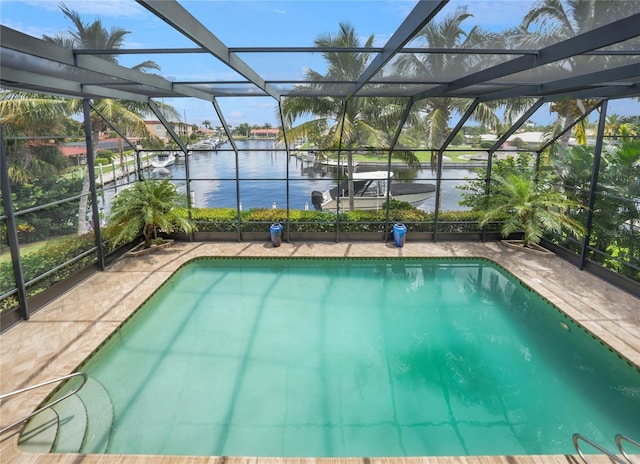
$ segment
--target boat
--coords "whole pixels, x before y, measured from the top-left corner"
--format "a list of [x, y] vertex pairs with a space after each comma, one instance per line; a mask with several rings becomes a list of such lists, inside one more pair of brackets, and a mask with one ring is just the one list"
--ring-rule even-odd
[[222, 140], [218, 138], [211, 139], [205, 139], [201, 140], [194, 144], [188, 145], [188, 149], [190, 150], [209, 151], [217, 149], [222, 144]]
[[153, 174], [155, 174], [160, 178], [168, 176], [172, 173], [171, 172], [169, 169], [162, 167], [158, 168], [154, 168], [152, 171]]
[[304, 152], [300, 152], [300, 159], [304, 162], [309, 162], [313, 163], [317, 160], [316, 154], [308, 151]]
[[[325, 158], [318, 158], [314, 161], [318, 164], [324, 165], [328, 167], [335, 167], [346, 168], [347, 166], [347, 161], [346, 159], [342, 159], [338, 160]], [[358, 162], [353, 162], [352, 166], [354, 167], [354, 168], [358, 166]]]
[[152, 167], [157, 168], [165, 168], [174, 164], [175, 162], [175, 155], [171, 153], [160, 153], [153, 158], [150, 163]]
[[[387, 198], [387, 185], [390, 185], [389, 192], [389, 199], [407, 202], [415, 206], [419, 205], [427, 199], [434, 195], [436, 188], [435, 184], [423, 183], [407, 183], [390, 181], [394, 172], [384, 171], [353, 173], [354, 205], [355, 210], [376, 210], [381, 209], [385, 206]], [[311, 192], [311, 200], [316, 210], [337, 211], [339, 205], [340, 212], [349, 211], [349, 203], [348, 180], [344, 180], [338, 185], [330, 188], [323, 192], [315, 191]]]

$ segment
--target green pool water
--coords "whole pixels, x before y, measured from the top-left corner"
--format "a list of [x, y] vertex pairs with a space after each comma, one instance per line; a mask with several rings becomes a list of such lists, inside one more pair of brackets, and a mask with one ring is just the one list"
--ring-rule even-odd
[[640, 372], [498, 266], [483, 259], [198, 259], [179, 269], [81, 368], [105, 386], [114, 404], [114, 421], [107, 452], [129, 454], [257, 456], [412, 456], [556, 454], [575, 453], [571, 439], [576, 431], [613, 449], [615, 433], [640, 438]]

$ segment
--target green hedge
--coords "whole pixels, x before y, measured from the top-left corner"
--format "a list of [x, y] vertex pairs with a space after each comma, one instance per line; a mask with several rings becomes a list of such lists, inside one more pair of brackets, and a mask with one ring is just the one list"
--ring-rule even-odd
[[[74, 235], [53, 241], [37, 251], [23, 255], [21, 259], [25, 282], [28, 282], [83, 253], [95, 245], [95, 238], [92, 232], [79, 237]], [[92, 253], [80, 259], [59, 269], [55, 272], [27, 287], [27, 298], [33, 297], [55, 284], [66, 279], [75, 272], [86, 267], [97, 260], [96, 255]], [[0, 287], [4, 291], [15, 288], [12, 263], [8, 261], [0, 263]], [[17, 295], [14, 294], [0, 301], [0, 313], [18, 307]]]
[[[289, 210], [289, 226], [291, 232], [334, 232], [338, 223], [340, 231], [351, 232], [384, 232], [387, 219], [386, 210], [358, 210], [338, 214], [322, 211]], [[238, 232], [238, 215], [236, 210], [232, 208], [211, 209], [204, 208], [192, 210], [192, 218], [199, 232]], [[434, 214], [400, 204], [389, 211], [389, 223], [404, 222], [409, 231], [422, 232], [434, 232]], [[241, 232], [264, 232], [268, 230], [267, 226], [276, 222], [285, 224], [287, 220], [286, 210], [267, 208], [263, 209], [253, 209], [240, 212]], [[461, 232], [478, 231], [478, 213], [470, 211], [458, 211], [456, 212], [443, 212], [439, 214], [440, 230], [448, 224], [452, 224], [452, 231]]]
[[[290, 232], [335, 232], [337, 227], [340, 232], [365, 232], [377, 233], [384, 232], [387, 219], [386, 210], [372, 211], [359, 210], [338, 214], [322, 211], [290, 210], [288, 219]], [[80, 237], [73, 235], [60, 239], [53, 240], [47, 245], [35, 252], [22, 255], [22, 264], [25, 276], [25, 281], [29, 281], [68, 261], [94, 246], [94, 235], [90, 233]], [[232, 208], [195, 208], [191, 214], [197, 230], [205, 232], [238, 232], [238, 212]], [[422, 211], [402, 203], [394, 202], [388, 218], [390, 223], [403, 222], [410, 232], [435, 232], [434, 213]], [[268, 232], [270, 224], [277, 222], [286, 225], [287, 219], [286, 209], [253, 209], [240, 212], [241, 232]], [[470, 211], [440, 212], [438, 228], [438, 232], [478, 232], [478, 213]], [[27, 288], [28, 297], [32, 297], [81, 269], [97, 261], [94, 253], [64, 267]], [[15, 287], [11, 262], [0, 263], [0, 288], [8, 290]], [[14, 295], [0, 301], [1, 312], [18, 306], [18, 299]], [[183, 208], [182, 213], [186, 216], [188, 211]]]

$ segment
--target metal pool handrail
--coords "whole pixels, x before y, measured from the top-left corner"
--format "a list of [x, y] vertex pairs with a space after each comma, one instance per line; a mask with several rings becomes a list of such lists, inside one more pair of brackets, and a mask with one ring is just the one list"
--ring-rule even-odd
[[625, 451], [623, 447], [622, 441], [624, 440], [639, 448], [640, 448], [640, 443], [622, 434], [617, 434], [615, 437], [616, 444], [618, 448], [621, 452], [624, 457], [628, 460], [628, 462], [633, 464], [633, 462], [630, 457]]
[[[619, 457], [605, 449], [603, 447], [579, 433], [575, 433], [573, 436], [573, 442], [576, 449], [582, 459], [584, 463], [589, 464], [589, 462], [585, 456], [580, 448], [579, 441], [580, 439], [586, 442], [590, 445], [609, 457], [612, 461], [618, 464], [633, 464], [633, 463], [623, 450], [620, 448], [625, 458], [625, 460], [620, 459]], [[618, 437], [621, 435], [616, 435], [616, 443], [618, 443]], [[621, 436], [627, 439], [627, 437]], [[632, 442], [634, 441], [628, 439]]]
[[39, 413], [51, 407], [78, 392], [83, 387], [87, 380], [87, 373], [80, 371], [68, 375], [52, 379], [41, 383], [0, 395], [0, 401], [6, 398], [22, 393], [54, 383], [63, 381], [77, 376], [81, 376], [82, 380], [81, 384], [63, 396], [54, 401], [47, 404], [17, 421], [5, 427], [0, 430], [0, 435], [29, 419]]

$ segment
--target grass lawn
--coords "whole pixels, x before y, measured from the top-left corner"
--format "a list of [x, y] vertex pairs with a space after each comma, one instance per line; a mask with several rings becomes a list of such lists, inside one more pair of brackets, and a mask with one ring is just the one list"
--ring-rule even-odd
[[[457, 150], [464, 150], [468, 147], [469, 151], [449, 151], [445, 150], [444, 155], [449, 158], [453, 162], [468, 162], [468, 160], [462, 156], [477, 153], [477, 150], [473, 150], [470, 146], [462, 145], [453, 147]], [[383, 162], [387, 159], [385, 155], [380, 156], [367, 154], [355, 154], [354, 159], [359, 162]], [[414, 152], [421, 164], [429, 164], [431, 159], [431, 151], [427, 150], [419, 150]]]
[[[65, 238], [69, 236], [61, 236], [50, 239], [47, 239], [31, 243], [24, 244], [20, 244], [21, 255], [31, 254], [37, 252], [46, 246], [50, 244], [54, 244], [65, 239]], [[8, 246], [2, 246], [0, 254], [0, 263], [4, 264], [11, 262], [11, 257]]]

